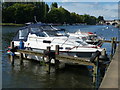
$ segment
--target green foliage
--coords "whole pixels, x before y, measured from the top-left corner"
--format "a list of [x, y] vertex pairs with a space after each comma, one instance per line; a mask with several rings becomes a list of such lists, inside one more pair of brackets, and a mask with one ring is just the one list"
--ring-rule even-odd
[[62, 15], [62, 13], [60, 12], [58, 8], [55, 8], [51, 10], [47, 15], [47, 19], [49, 23], [57, 23], [61, 22], [62, 17], [61, 19]]
[[76, 14], [75, 12], [70, 14], [71, 15], [70, 22], [71, 24], [76, 23], [83, 23], [84, 21], [84, 17], [82, 15]]
[[14, 4], [16, 3], [14, 2], [6, 2], [2, 3], [2, 8], [6, 8], [13, 5]]
[[98, 21], [104, 21], [104, 17], [103, 16], [99, 16], [98, 19]]
[[99, 16], [97, 19], [97, 23], [101, 24], [104, 23], [105, 23], [104, 17], [103, 16]]
[[23, 23], [33, 21], [34, 13], [33, 15], [34, 6], [31, 4], [19, 4], [17, 3], [15, 4], [11, 7], [15, 8], [14, 14], [13, 14], [15, 18], [15, 22], [18, 23]]
[[31, 3], [33, 2], [27, 3], [22, 3], [18, 2], [20, 3], [3, 3], [2, 12], [2, 22], [5, 23], [16, 23], [20, 24], [18, 23], [34, 22], [34, 16], [36, 16], [38, 21], [42, 21], [41, 22], [45, 21], [46, 15], [49, 10], [49, 9], [48, 5], [43, 2], [37, 2]]
[[49, 23], [63, 23], [61, 24], [65, 23], [69, 23], [70, 16], [70, 12], [69, 12], [63, 8], [61, 6], [60, 8], [56, 8], [52, 9], [51, 10], [47, 15], [47, 19]]
[[64, 9], [61, 5], [58, 9], [58, 5], [57, 3], [53, 3], [51, 4], [51, 8], [50, 10], [48, 4], [44, 3], [46, 2], [18, 2], [20, 3], [12, 2], [4, 2], [6, 3], [2, 3], [2, 22], [5, 23], [18, 23], [16, 24], [31, 22], [35, 22], [34, 17], [35, 15], [38, 22], [53, 23], [58, 23], [65, 24], [63, 23], [69, 24], [80, 23], [84, 23], [92, 25], [95, 24], [101, 20], [104, 20], [103, 16], [99, 16], [97, 19], [96, 17], [85, 14], [86, 15], [80, 15], [73, 12], [74, 13], [70, 13], [68, 10]]
[[51, 4], [51, 9], [58, 8], [58, 6], [56, 2], [55, 2]]

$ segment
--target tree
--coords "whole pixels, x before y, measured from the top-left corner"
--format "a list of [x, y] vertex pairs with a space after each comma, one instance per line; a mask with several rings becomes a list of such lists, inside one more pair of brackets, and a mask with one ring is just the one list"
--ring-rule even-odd
[[2, 8], [4, 8], [4, 9], [11, 6], [17, 2], [5, 2], [3, 3], [2, 4]]
[[49, 10], [49, 6], [46, 4], [45, 3], [45, 8], [44, 13], [45, 11], [44, 17], [44, 21], [42, 22], [47, 22], [47, 15]]
[[99, 16], [98, 19], [98, 21], [104, 21], [104, 17], [103, 16]]
[[47, 15], [47, 19], [49, 23], [60, 23], [62, 19], [62, 15], [61, 11], [57, 8], [55, 8], [51, 10]]
[[49, 11], [49, 5], [44, 2], [21, 2], [17, 3], [17, 2], [12, 3], [11, 1], [11, 3], [7, 2], [8, 3], [2, 3], [2, 21], [6, 23], [19, 23], [34, 22], [35, 20], [34, 21], [34, 16], [36, 16], [37, 21], [40, 22], [57, 23], [62, 23], [60, 24], [69, 23], [67, 24], [79, 23], [96, 24], [97, 21], [100, 20], [104, 20], [103, 16], [99, 16], [97, 19], [96, 17], [85, 14], [86, 15], [80, 15], [75, 13], [71, 13], [67, 10], [65, 9], [61, 6], [60, 5], [59, 9], [57, 3], [53, 3], [51, 4], [51, 8]]
[[65, 9], [61, 7], [59, 7], [59, 11], [61, 12], [61, 21], [62, 25], [64, 23], [69, 23], [70, 21], [70, 12]]
[[55, 2], [51, 4], [51, 9], [56, 8], [58, 8], [58, 4]]
[[97, 18], [96, 17], [85, 14], [84, 17], [84, 23], [91, 25], [95, 25], [97, 21]]
[[53, 23], [51, 22], [58, 23], [62, 23], [60, 24], [69, 23], [70, 19], [70, 12], [65, 9], [61, 7], [58, 8], [54, 8], [50, 10], [47, 16], [48, 22], [49, 22]]
[[37, 21], [44, 22], [45, 20], [46, 15], [49, 9], [49, 7], [44, 3], [46, 2], [36, 2], [34, 5], [35, 9], [34, 7], [34, 16], [36, 16], [37, 20]]
[[15, 13], [15, 8], [14, 8], [10, 6], [11, 7], [4, 8], [2, 11], [2, 22], [7, 23], [15, 23], [15, 18], [14, 11]]
[[14, 14], [16, 23], [24, 23], [33, 21], [34, 16], [33, 9], [34, 11], [34, 6], [31, 4], [21, 4], [17, 3], [15, 4], [11, 7], [15, 8]]
[[77, 14], [74, 12], [75, 13], [71, 13], [70, 23], [72, 24], [75, 23], [83, 23], [84, 21], [84, 17], [81, 15]]

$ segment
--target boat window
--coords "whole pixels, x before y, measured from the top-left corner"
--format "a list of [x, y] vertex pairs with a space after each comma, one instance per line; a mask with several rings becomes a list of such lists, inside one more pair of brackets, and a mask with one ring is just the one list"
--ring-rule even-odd
[[90, 40], [97, 39], [97, 36], [93, 35], [92, 35], [87, 38]]
[[82, 37], [83, 42], [84, 41], [88, 39], [86, 37]]
[[31, 28], [31, 33], [33, 34], [35, 34], [42, 31], [41, 30], [40, 28]]
[[57, 35], [56, 31], [46, 31], [46, 33], [50, 36], [57, 36]]
[[75, 42], [79, 43], [83, 45], [87, 45], [88, 44], [83, 41], [77, 41]]
[[28, 28], [20, 30], [19, 31], [19, 39], [26, 39], [28, 34]]
[[47, 36], [44, 32], [40, 32], [35, 34], [38, 36], [41, 37], [47, 37]]
[[46, 31], [46, 33], [50, 36], [67, 36], [67, 35], [64, 31], [54, 30], [49, 30], [51, 31]]
[[52, 30], [54, 29], [50, 26], [42, 26], [40, 27], [44, 30]]
[[60, 30], [58, 30], [57, 33], [58, 36], [66, 36], [68, 35], [64, 32], [66, 31]]

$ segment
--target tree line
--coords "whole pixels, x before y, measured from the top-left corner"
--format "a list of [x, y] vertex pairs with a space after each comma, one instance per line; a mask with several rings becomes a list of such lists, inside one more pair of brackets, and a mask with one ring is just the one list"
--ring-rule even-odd
[[2, 22], [5, 23], [14, 23], [21, 24], [29, 22], [35, 22], [35, 18], [33, 17], [36, 17], [36, 19], [38, 22], [51, 23], [68, 24], [80, 23], [84, 23], [88, 24], [93, 25], [97, 23], [102, 20], [104, 20], [103, 16], [99, 16], [97, 19], [95, 16], [86, 15], [88, 14], [83, 15], [75, 14], [77, 13], [73, 12], [72, 13], [62, 7], [61, 5], [59, 8], [57, 3], [52, 3], [51, 6], [50, 6], [44, 2], [5, 2], [3, 3], [2, 4]]

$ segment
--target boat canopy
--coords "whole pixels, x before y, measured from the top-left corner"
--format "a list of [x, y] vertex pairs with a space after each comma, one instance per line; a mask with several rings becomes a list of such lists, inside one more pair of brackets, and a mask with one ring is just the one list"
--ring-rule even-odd
[[37, 36], [42, 37], [49, 37], [53, 36], [51, 37], [56, 36], [65, 36], [66, 34], [64, 29], [58, 29], [53, 27], [52, 25], [48, 24], [40, 23], [42, 24], [31, 24], [22, 28], [18, 30], [17, 34], [14, 38], [13, 40], [16, 41], [21, 41], [19, 40], [27, 41], [27, 38], [29, 33], [34, 34]]

